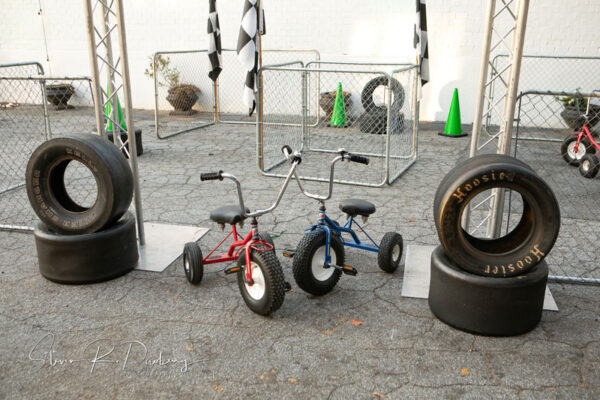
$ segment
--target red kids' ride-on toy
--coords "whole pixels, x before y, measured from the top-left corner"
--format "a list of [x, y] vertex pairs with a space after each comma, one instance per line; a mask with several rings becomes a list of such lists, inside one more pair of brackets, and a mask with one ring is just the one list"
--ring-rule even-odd
[[[590, 102], [588, 97], [586, 112], [580, 117], [584, 120], [581, 129], [570, 134], [565, 138], [561, 147], [561, 152], [565, 161], [570, 165], [579, 167], [579, 171], [582, 176], [586, 178], [593, 178], [597, 175], [600, 168], [600, 160], [595, 153], [600, 153], [600, 144], [596, 140], [589, 127], [598, 121], [598, 115], [594, 115], [590, 116]], [[596, 110], [598, 106], [594, 106]], [[596, 89], [594, 92], [598, 92]]]
[[[201, 250], [196, 242], [185, 243], [183, 255], [183, 264], [187, 280], [193, 284], [199, 284], [203, 276], [204, 265], [225, 262], [237, 262], [224, 270], [226, 274], [237, 273], [237, 279], [239, 288], [246, 305], [254, 312], [263, 315], [267, 315], [277, 310], [283, 304], [285, 292], [292, 287], [284, 279], [282, 268], [275, 254], [272, 238], [267, 233], [259, 233], [257, 217], [270, 212], [277, 207], [298, 164], [299, 160], [292, 163], [290, 170], [281, 188], [275, 201], [269, 208], [252, 212], [245, 207], [240, 183], [235, 176], [222, 171], [201, 174], [201, 181], [231, 179], [236, 183], [239, 205], [226, 205], [213, 210], [209, 218], [223, 227], [226, 223], [231, 225], [231, 231], [207, 256], [203, 257]], [[244, 238], [237, 232], [236, 224], [243, 225], [243, 221], [248, 217], [252, 218], [250, 231]], [[233, 240], [227, 252], [220, 254], [213, 255], [217, 250], [230, 236]]]

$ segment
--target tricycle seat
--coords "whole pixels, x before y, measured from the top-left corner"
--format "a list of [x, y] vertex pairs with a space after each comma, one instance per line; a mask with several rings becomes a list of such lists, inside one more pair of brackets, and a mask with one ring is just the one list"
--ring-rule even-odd
[[349, 215], [353, 217], [360, 215], [364, 217], [367, 217], [372, 214], [376, 211], [375, 205], [367, 201], [359, 199], [347, 199], [340, 202], [339, 205], [340, 210]]
[[[217, 208], [210, 213], [210, 219], [215, 222], [221, 224], [235, 224], [244, 220], [245, 219], [244, 214], [241, 209], [239, 205], [228, 205]], [[250, 210], [246, 208], [246, 213], [250, 213]]]

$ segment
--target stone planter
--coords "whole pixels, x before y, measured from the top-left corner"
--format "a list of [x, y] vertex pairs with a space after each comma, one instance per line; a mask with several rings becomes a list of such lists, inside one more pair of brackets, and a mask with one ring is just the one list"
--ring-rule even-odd
[[54, 105], [56, 110], [63, 110], [65, 109], [72, 108], [74, 107], [67, 104], [69, 100], [74, 93], [74, 89], [72, 85], [68, 84], [55, 84], [51, 85], [46, 85], [45, 87], [47, 100]]
[[196, 112], [192, 108], [198, 99], [199, 89], [192, 85], [180, 85], [176, 87], [168, 89], [168, 94], [166, 98], [167, 100], [175, 110], [172, 114], [191, 114]]

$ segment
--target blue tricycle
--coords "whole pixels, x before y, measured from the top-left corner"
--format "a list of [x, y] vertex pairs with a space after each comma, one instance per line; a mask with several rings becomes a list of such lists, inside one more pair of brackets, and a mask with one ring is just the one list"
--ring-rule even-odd
[[[403, 248], [403, 240], [401, 234], [394, 232], [385, 233], [379, 246], [355, 219], [360, 215], [365, 223], [370, 215], [374, 213], [376, 209], [374, 205], [368, 201], [357, 199], [349, 199], [339, 202], [339, 208], [349, 217], [343, 226], [336, 221], [331, 219], [326, 214], [325, 201], [331, 198], [333, 187], [334, 166], [337, 161], [347, 161], [368, 164], [370, 159], [363, 156], [351, 154], [341, 148], [336, 156], [331, 162], [329, 184], [329, 192], [327, 196], [322, 196], [310, 193], [305, 190], [295, 170], [294, 175], [302, 193], [308, 197], [317, 200], [320, 204], [317, 224], [306, 230], [295, 251], [284, 251], [284, 256], [293, 257], [293, 274], [296, 282], [301, 289], [313, 295], [323, 295], [331, 291], [337, 283], [342, 273], [353, 276], [357, 276], [357, 270], [353, 267], [345, 265], [344, 246], [347, 246], [378, 253], [378, 262], [379, 268], [386, 272], [391, 273], [397, 269], [401, 259]], [[301, 161], [302, 153], [293, 151], [289, 146], [284, 146], [282, 150], [288, 160], [292, 163]], [[353, 228], [355, 225], [366, 237], [368, 241], [361, 241]]]

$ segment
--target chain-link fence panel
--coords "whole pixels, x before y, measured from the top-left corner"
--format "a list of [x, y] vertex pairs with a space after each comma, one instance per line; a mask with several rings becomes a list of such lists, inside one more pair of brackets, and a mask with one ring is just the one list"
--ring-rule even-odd
[[[532, 55], [523, 55], [521, 66], [519, 84], [519, 93], [542, 90], [556, 92], [590, 92], [600, 88], [600, 75], [596, 72], [600, 71], [600, 57], [556, 56]], [[505, 92], [506, 79], [503, 73], [509, 63], [509, 55], [502, 54], [494, 57], [490, 70], [490, 79], [493, 83], [488, 88], [487, 95], [489, 100], [484, 123], [484, 130], [489, 135], [482, 135], [480, 141], [487, 140], [498, 131], [498, 114], [493, 108], [502, 108]], [[541, 115], [537, 117], [552, 121], [555, 119]], [[552, 128], [562, 128], [561, 120], [555, 120], [560, 124]], [[556, 103], [555, 108], [560, 109], [560, 103]], [[541, 107], [544, 111], [549, 112], [549, 108]], [[533, 126], [538, 127], [539, 123], [535, 122]]]
[[259, 97], [258, 115], [262, 115], [262, 122], [258, 130], [258, 159], [259, 169], [269, 174], [282, 173], [277, 168], [286, 162], [281, 150], [284, 145], [288, 145], [294, 150], [304, 150], [303, 146], [304, 140], [303, 107], [305, 103], [306, 73], [302, 68], [302, 63], [291, 63], [287, 65], [264, 67], [259, 73], [259, 79], [262, 83], [262, 98]]
[[[219, 76], [218, 85], [218, 114], [217, 118], [219, 123], [243, 123], [256, 124], [256, 116], [248, 116], [248, 107], [243, 103], [242, 98], [244, 84], [246, 75], [246, 71], [241, 63], [237, 58], [236, 50], [224, 49], [222, 54], [223, 60], [223, 70]], [[299, 61], [306, 65], [306, 63], [320, 59], [319, 53], [315, 50], [269, 50], [263, 49], [261, 53], [262, 61], [263, 66], [284, 64]], [[268, 75], [264, 75], [263, 79], [267, 79]], [[313, 116], [313, 122], [316, 117]]]
[[[264, 70], [262, 148], [259, 136], [259, 163], [262, 155], [266, 173], [280, 176], [285, 172], [274, 167], [282, 165], [281, 145], [296, 143], [293, 149], [303, 149], [304, 159], [301, 175], [304, 179], [327, 181], [329, 177], [327, 166], [338, 149], [343, 148], [352, 153], [368, 156], [370, 160], [369, 166], [350, 164], [336, 170], [335, 182], [372, 186], [380, 186], [394, 180], [416, 160], [416, 143], [415, 116], [416, 110], [415, 89], [416, 69], [411, 65], [398, 70], [399, 64], [367, 64], [320, 62], [309, 62], [305, 68], [275, 67]], [[302, 128], [287, 129], [287, 135], [276, 126], [267, 127], [269, 122], [278, 119], [285, 114], [287, 123], [302, 121]], [[393, 77], [386, 71], [394, 68]]]
[[[559, 99], [572, 98], [583, 98], [586, 104], [588, 98], [592, 97], [598, 100], [599, 93], [583, 93], [579, 96], [571, 96], [564, 92], [545, 92], [533, 91], [520, 94], [517, 118], [518, 124], [512, 148], [515, 156], [529, 164], [551, 187], [559, 202], [561, 214], [561, 229], [557, 242], [547, 259], [552, 275], [582, 278], [600, 279], [600, 256], [594, 247], [600, 240], [600, 180], [596, 177], [592, 179], [583, 177], [577, 165], [581, 161], [567, 162], [569, 147], [566, 139], [572, 140], [578, 137], [571, 133], [581, 128], [578, 121], [584, 122], [585, 107], [579, 111], [578, 115], [566, 115], [563, 111], [567, 109]], [[583, 150], [581, 155], [587, 153], [594, 157], [600, 154], [600, 140], [597, 134], [592, 133], [589, 138], [583, 138], [587, 148]], [[590, 121], [597, 120], [599, 112], [590, 112]], [[542, 140], [522, 140], [523, 136], [527, 138], [541, 138]]]
[[[95, 120], [90, 82], [89, 78], [73, 78], [31, 77], [0, 77], [0, 173], [0, 229], [19, 229], [32, 230], [37, 219], [28, 202], [24, 181], [26, 165], [32, 152], [42, 143], [49, 138], [71, 133], [92, 133], [95, 129]], [[69, 195], [81, 205], [94, 203], [96, 183], [90, 171], [82, 164], [72, 163], [65, 172], [65, 184], [69, 191]]]
[[418, 66], [410, 66], [392, 73], [392, 78], [399, 82], [404, 89], [404, 103], [400, 110], [400, 114], [403, 118], [403, 124], [397, 127], [392, 125], [390, 128], [389, 143], [389, 170], [388, 177], [390, 185], [411, 166], [416, 161], [417, 155], [418, 115], [417, 83], [418, 75]]
[[208, 76], [211, 67], [206, 50], [192, 50], [190, 51], [161, 51], [154, 54], [145, 73], [154, 80], [155, 90], [155, 131], [158, 138], [163, 139], [182, 133], [201, 128], [215, 123], [215, 89], [212, 81]]

